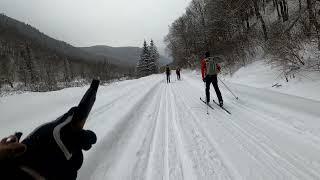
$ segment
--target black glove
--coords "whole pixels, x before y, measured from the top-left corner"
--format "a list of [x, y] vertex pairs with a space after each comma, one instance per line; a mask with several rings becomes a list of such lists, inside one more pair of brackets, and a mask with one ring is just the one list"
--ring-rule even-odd
[[93, 131], [89, 130], [81, 130], [79, 133], [79, 137], [78, 137], [80, 141], [80, 145], [81, 149], [86, 150], [84, 151], [89, 151], [87, 150], [91, 149], [92, 145], [96, 143], [97, 142], [97, 138], [95, 133]]
[[207, 77], [203, 78], [203, 82], [206, 82], [206, 78]]

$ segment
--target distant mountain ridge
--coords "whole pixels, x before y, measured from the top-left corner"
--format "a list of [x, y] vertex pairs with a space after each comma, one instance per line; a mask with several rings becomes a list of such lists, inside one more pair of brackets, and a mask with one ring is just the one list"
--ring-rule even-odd
[[57, 40], [46, 35], [30, 25], [24, 23], [0, 13], [0, 90], [3, 85], [9, 85], [11, 89], [34, 91], [48, 91], [57, 90], [66, 87], [73, 86], [72, 82], [89, 82], [93, 79], [100, 79], [102, 83], [113, 79], [117, 79], [125, 76], [134, 77], [134, 70], [128, 66], [122, 66], [111, 63], [117, 61], [109, 57], [101, 56], [85, 51], [80, 48], [75, 47], [65, 42]]
[[[63, 41], [55, 39], [41, 32], [37, 29], [28, 24], [26, 24], [3, 14], [0, 14], [0, 39], [4, 42], [10, 42], [18, 47], [22, 42], [28, 42], [34, 51], [37, 51], [36, 54], [41, 54], [45, 53], [49, 56], [57, 55], [62, 57], [66, 57], [72, 60], [91, 62], [100, 62], [106, 60], [111, 64], [121, 67], [126, 68], [131, 68], [135, 67], [137, 63], [140, 58], [140, 54], [142, 49], [138, 47], [122, 47], [100, 46], [99, 45], [90, 47], [75, 47]], [[160, 65], [170, 64], [171, 60], [163, 56], [161, 56], [159, 61]]]
[[[63, 41], [57, 40], [41, 32], [37, 29], [28, 24], [26, 24], [3, 14], [0, 14], [0, 35], [1, 39], [6, 41], [10, 41], [18, 44], [22, 42], [27, 42], [36, 49], [40, 49], [44, 52], [45, 51], [52, 54], [56, 54], [67, 57], [71, 59], [86, 61], [92, 62], [93, 61], [103, 61], [104, 57], [93, 54], [83, 50], [81, 48], [75, 47]], [[111, 61], [116, 61], [109, 57], [107, 58]]]
[[[89, 53], [91, 53], [100, 56], [111, 57], [112, 59], [110, 62], [114, 64], [121, 65], [127, 65], [132, 67], [136, 66], [137, 62], [139, 61], [142, 48], [136, 47], [114, 47], [108, 46], [98, 45], [96, 46], [86, 47], [82, 47], [81, 49]], [[162, 66], [172, 62], [171, 60], [161, 55], [160, 54], [159, 64]]]

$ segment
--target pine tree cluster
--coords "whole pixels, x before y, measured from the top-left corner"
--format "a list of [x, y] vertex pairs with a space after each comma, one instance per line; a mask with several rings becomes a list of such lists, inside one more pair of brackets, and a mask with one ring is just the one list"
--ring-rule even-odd
[[143, 46], [142, 51], [140, 57], [140, 59], [137, 64], [136, 69], [136, 73], [137, 77], [142, 77], [157, 73], [159, 72], [159, 65], [158, 61], [160, 56], [156, 47], [153, 40], [152, 39], [149, 46], [145, 40]]

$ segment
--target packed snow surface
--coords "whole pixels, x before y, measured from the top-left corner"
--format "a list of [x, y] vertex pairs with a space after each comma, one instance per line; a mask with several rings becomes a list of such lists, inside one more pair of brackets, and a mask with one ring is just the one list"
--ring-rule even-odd
[[[172, 76], [172, 83], [167, 84], [163, 75], [155, 75], [143, 78], [115, 83], [99, 88], [96, 102], [85, 127], [96, 132], [98, 137], [98, 143], [89, 151], [85, 153], [84, 163], [78, 175], [79, 180], [97, 180], [114, 179], [118, 180], [137, 179], [147, 179], [151, 180], [164, 179], [178, 180], [183, 179], [220, 179], [229, 180], [250, 179], [254, 180], [263, 179], [320, 179], [320, 102], [306, 98], [286, 94], [264, 88], [259, 88], [227, 82], [227, 85], [241, 98], [237, 100], [220, 84], [225, 106], [232, 114], [228, 114], [213, 103], [214, 110], [208, 108], [208, 115], [206, 105], [200, 101], [198, 97], [204, 97], [204, 85], [197, 73], [182, 74], [182, 81], [177, 81]], [[79, 102], [87, 87], [82, 88], [71, 88], [55, 92], [41, 93], [29, 93], [4, 97], [0, 98], [0, 111], [1, 137], [11, 134], [15, 131], [23, 131], [25, 136], [33, 130], [36, 126], [54, 119]], [[213, 89], [211, 88], [211, 97], [217, 99]]]

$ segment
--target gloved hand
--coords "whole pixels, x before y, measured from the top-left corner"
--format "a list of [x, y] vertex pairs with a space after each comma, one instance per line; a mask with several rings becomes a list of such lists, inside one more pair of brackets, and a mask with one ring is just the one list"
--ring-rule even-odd
[[221, 67], [218, 63], [216, 66], [217, 70], [218, 75], [221, 71]]
[[206, 82], [206, 78], [203, 78], [203, 82]]
[[14, 158], [19, 156], [23, 154], [26, 150], [26, 146], [23, 144], [19, 143], [19, 140], [22, 134], [23, 133], [16, 133], [16, 134], [6, 138], [2, 139], [0, 143], [0, 161], [5, 159]]
[[92, 145], [96, 143], [97, 142], [97, 138], [95, 133], [93, 131], [89, 130], [81, 130], [79, 133], [80, 145], [81, 149], [86, 150], [84, 151], [89, 151], [87, 150], [91, 149]]

